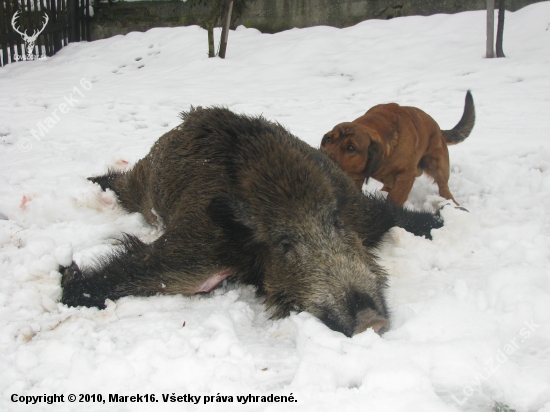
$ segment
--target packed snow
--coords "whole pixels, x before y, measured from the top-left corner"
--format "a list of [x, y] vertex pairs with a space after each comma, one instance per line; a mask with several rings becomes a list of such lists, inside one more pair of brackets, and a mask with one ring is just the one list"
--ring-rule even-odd
[[[349, 28], [314, 27], [267, 35], [242, 26], [230, 32], [227, 59], [207, 58], [207, 33], [198, 27], [159, 28], [88, 43], [70, 44], [49, 60], [9, 64], [0, 70], [0, 411], [143, 411], [147, 410], [264, 411], [489, 411], [498, 401], [519, 412], [550, 410], [550, 2], [541, 2], [506, 15], [504, 38], [505, 59], [485, 59], [485, 11], [368, 21]], [[113, 167], [125, 170], [146, 154], [160, 136], [180, 123], [178, 113], [193, 106], [225, 105], [232, 110], [277, 121], [314, 147], [335, 124], [355, 119], [375, 104], [391, 102], [418, 107], [430, 114], [444, 130], [452, 128], [461, 117], [466, 90], [472, 90], [477, 112], [476, 126], [468, 140], [450, 148], [452, 194], [470, 212], [444, 207], [445, 227], [433, 231], [433, 241], [393, 228], [379, 254], [390, 275], [388, 302], [391, 309], [391, 329], [381, 337], [370, 330], [350, 338], [333, 331], [306, 312], [273, 321], [251, 287], [229, 284], [201, 296], [128, 297], [109, 303], [107, 309], [70, 308], [58, 303], [61, 295], [59, 266], [74, 260], [85, 267], [114, 246], [124, 231], [151, 242], [159, 233], [138, 214], [125, 214], [112, 195], [85, 179]], [[443, 203], [432, 180], [421, 176], [414, 185], [407, 206], [433, 211]], [[63, 395], [50, 405], [36, 396]], [[108, 395], [141, 396], [116, 403]], [[378, 190], [382, 185], [372, 181], [365, 190]]]

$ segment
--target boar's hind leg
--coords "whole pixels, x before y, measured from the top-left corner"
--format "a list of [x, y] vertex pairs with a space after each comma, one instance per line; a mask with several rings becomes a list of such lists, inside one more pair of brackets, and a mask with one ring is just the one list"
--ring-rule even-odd
[[154, 226], [157, 222], [157, 217], [150, 211], [153, 207], [149, 194], [149, 186], [148, 163], [143, 159], [127, 172], [121, 172], [110, 170], [105, 175], [94, 177], [90, 177], [87, 179], [100, 185], [103, 191], [110, 189], [116, 194], [119, 201], [123, 208], [130, 212], [137, 212], [142, 213], [148, 222]]
[[[115, 300], [124, 296], [132, 295], [139, 296], [150, 296], [160, 293], [174, 294], [179, 293], [190, 295], [200, 292], [207, 292], [211, 290], [226, 277], [234, 273], [226, 268], [220, 268], [201, 266], [197, 259], [192, 257], [184, 257], [185, 265], [174, 263], [174, 259], [162, 252], [163, 248], [159, 246], [167, 239], [162, 237], [152, 244], [148, 245], [142, 242], [136, 237], [125, 235], [122, 241], [122, 248], [98, 260], [99, 266], [81, 271], [74, 262], [68, 267], [61, 267], [63, 292], [61, 302], [70, 306], [80, 306], [104, 308], [106, 299]], [[166, 263], [171, 260], [171, 264]]]

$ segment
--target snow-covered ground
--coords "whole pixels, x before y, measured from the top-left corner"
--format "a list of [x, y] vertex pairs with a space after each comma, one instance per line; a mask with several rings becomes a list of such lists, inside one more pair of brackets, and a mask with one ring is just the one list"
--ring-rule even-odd
[[[485, 12], [477, 12], [365, 22], [346, 29], [323, 27], [296, 29], [272, 35], [241, 27], [230, 34], [227, 60], [207, 58], [206, 32], [198, 27], [162, 28], [89, 43], [72, 44], [47, 61], [21, 62], [0, 68], [0, 411], [206, 410], [241, 411], [489, 411], [497, 400], [521, 412], [550, 410], [550, 2], [542, 2], [506, 15], [504, 51], [507, 59], [485, 59]], [[203, 296], [128, 297], [109, 304], [106, 310], [66, 307], [59, 303], [61, 291], [58, 264], [74, 259], [83, 265], [110, 248], [124, 231], [150, 241], [157, 233], [139, 216], [124, 213], [113, 198], [85, 179], [114, 167], [125, 168], [146, 154], [156, 139], [179, 123], [178, 113], [194, 105], [225, 105], [233, 110], [277, 120], [311, 145], [318, 146], [323, 134], [339, 122], [352, 120], [377, 103], [392, 102], [421, 107], [447, 130], [459, 122], [466, 90], [472, 89], [477, 111], [477, 123], [470, 138], [451, 149], [451, 192], [471, 213], [445, 208], [445, 226], [429, 241], [396, 228], [379, 254], [392, 277], [388, 293], [392, 327], [382, 338], [369, 330], [350, 339], [333, 331], [305, 312], [272, 322], [252, 288], [230, 285]], [[411, 192], [408, 206], [429, 209], [440, 202], [435, 184], [420, 177]], [[65, 403], [22, 406], [19, 396], [63, 394]], [[110, 403], [107, 395], [155, 394], [157, 403]], [[294, 402], [247, 402], [236, 397], [292, 394]], [[105, 403], [69, 403], [68, 394], [102, 394]], [[199, 403], [163, 401], [162, 395], [201, 396]], [[368, 190], [381, 187], [373, 181]]]

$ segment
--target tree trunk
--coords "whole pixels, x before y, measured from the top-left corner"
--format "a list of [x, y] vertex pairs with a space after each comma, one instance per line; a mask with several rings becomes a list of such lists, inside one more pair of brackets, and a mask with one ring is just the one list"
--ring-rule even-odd
[[494, 56], [494, 0], [487, 0], [487, 31], [486, 54], [486, 58], [493, 58]]
[[219, 57], [225, 58], [227, 46], [228, 37], [232, 11], [233, 5], [233, 0], [228, 0], [226, 6], [223, 22], [223, 26], [221, 36], [220, 46]]
[[208, 36], [208, 54], [209, 58], [215, 57], [214, 35], [214, 22], [208, 22], [206, 25]]
[[504, 29], [505, 7], [505, 0], [499, 0], [499, 4], [498, 23], [497, 27], [496, 50], [496, 54], [498, 58], [505, 57], [503, 50], [503, 33]]

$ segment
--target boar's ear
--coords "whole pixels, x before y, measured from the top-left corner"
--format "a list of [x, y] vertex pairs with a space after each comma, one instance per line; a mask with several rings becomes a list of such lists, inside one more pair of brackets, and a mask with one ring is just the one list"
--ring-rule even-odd
[[245, 201], [233, 195], [222, 195], [212, 199], [207, 209], [207, 213], [214, 223], [220, 227], [229, 238], [236, 241], [243, 241], [248, 238], [252, 237], [255, 228], [249, 208]]
[[336, 217], [346, 208], [350, 201], [348, 194], [342, 187], [339, 187], [335, 188], [334, 193], [336, 200], [336, 206], [335, 217]]
[[366, 176], [365, 183], [367, 183], [369, 178], [378, 170], [382, 163], [384, 154], [384, 149], [382, 145], [378, 142], [374, 140], [372, 140], [369, 146], [368, 151], [368, 157], [366, 165], [364, 172]]

